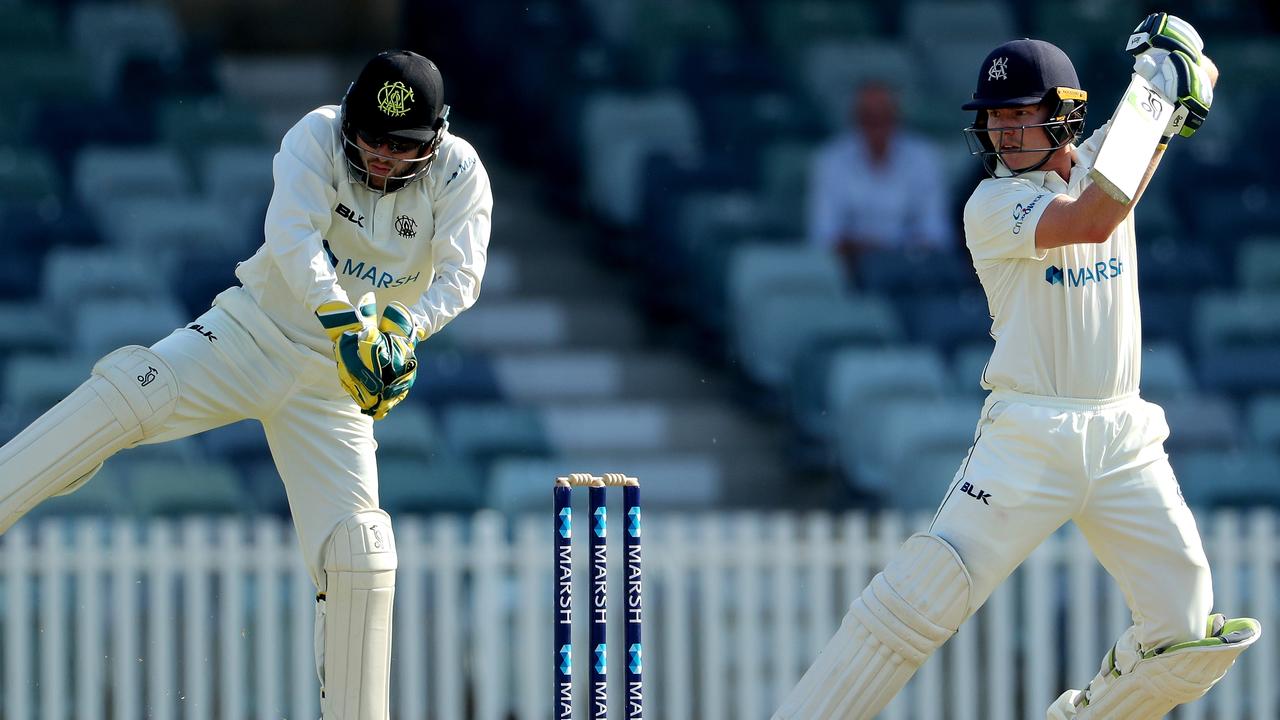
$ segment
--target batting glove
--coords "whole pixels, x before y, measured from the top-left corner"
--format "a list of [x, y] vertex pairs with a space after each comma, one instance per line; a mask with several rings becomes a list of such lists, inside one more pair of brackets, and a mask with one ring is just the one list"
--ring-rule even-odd
[[1199, 64], [1204, 48], [1203, 40], [1192, 25], [1179, 17], [1158, 11], [1150, 15], [1138, 25], [1128, 39], [1126, 49], [1131, 55], [1138, 56], [1152, 49], [1182, 52]]
[[372, 409], [371, 414], [375, 420], [380, 420], [394, 407], [406, 397], [415, 381], [418, 364], [414, 354], [417, 343], [425, 338], [425, 329], [416, 324], [407, 308], [398, 301], [392, 301], [383, 311], [378, 323], [378, 329], [386, 345], [388, 361], [382, 371], [384, 386], [379, 402]]
[[332, 342], [340, 383], [364, 413], [372, 415], [381, 401], [381, 396], [384, 389], [383, 371], [391, 362], [386, 343], [374, 322], [376, 310], [374, 293], [366, 293], [356, 306], [340, 301], [324, 302], [315, 312]]
[[1151, 49], [1139, 56], [1135, 63], [1135, 72], [1149, 81], [1164, 98], [1174, 104], [1174, 110], [1164, 131], [1165, 142], [1175, 134], [1190, 138], [1202, 125], [1211, 107], [1213, 100], [1213, 85], [1208, 75], [1192, 57], [1181, 51], [1171, 51]]

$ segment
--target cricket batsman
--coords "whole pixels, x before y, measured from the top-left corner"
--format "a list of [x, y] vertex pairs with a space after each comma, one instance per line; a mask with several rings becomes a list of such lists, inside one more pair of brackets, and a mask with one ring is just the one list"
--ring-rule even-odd
[[286, 491], [302, 552], [316, 587], [315, 650], [324, 720], [384, 720], [388, 718], [392, 607], [397, 558], [390, 516], [379, 507], [374, 425], [406, 397], [416, 377], [415, 347], [476, 301], [485, 268], [493, 205], [489, 179], [470, 143], [449, 132], [441, 73], [430, 60], [412, 52], [393, 50], [370, 59], [340, 104], [313, 109], [287, 132], [273, 161], [275, 188], [266, 214], [263, 245], [235, 270], [241, 284], [221, 292], [196, 323], [205, 331], [179, 329], [150, 347], [126, 346], [100, 359], [85, 382], [0, 449], [0, 533], [42, 500], [82, 487], [109, 458], [122, 449], [184, 437], [247, 418], [260, 420]]
[[[1133, 209], [1173, 135], [1191, 138], [1209, 111], [1217, 73], [1193, 27], [1177, 17], [1155, 12], [1137, 27], [1127, 42], [1143, 92], [1135, 103], [1122, 100], [1112, 119], [1080, 145], [1088, 98], [1067, 55], [1047, 41], [1021, 39], [999, 45], [982, 62], [973, 99], [962, 107], [977, 114], [965, 135], [990, 176], [978, 185], [964, 208], [965, 240], [989, 303], [995, 347], [981, 381], [989, 392], [971, 445], [927, 531], [912, 535], [853, 603], [840, 628], [775, 714], [775, 720], [849, 720], [875, 717], [923, 664], [1043, 540], [1069, 520], [1075, 522], [1099, 560], [1123, 591], [1133, 622], [1105, 655], [1098, 673], [1083, 689], [1066, 691], [1047, 708], [1048, 720], [1154, 720], [1206, 693], [1261, 634], [1259, 622], [1213, 614], [1210, 570], [1194, 519], [1184, 502], [1162, 444], [1169, 432], [1162, 409], [1139, 396], [1141, 336]], [[1123, 113], [1167, 113], [1147, 146], [1106, 145], [1108, 133], [1131, 119]], [[1119, 176], [1136, 177], [1137, 191], [1124, 203], [1103, 189]]]

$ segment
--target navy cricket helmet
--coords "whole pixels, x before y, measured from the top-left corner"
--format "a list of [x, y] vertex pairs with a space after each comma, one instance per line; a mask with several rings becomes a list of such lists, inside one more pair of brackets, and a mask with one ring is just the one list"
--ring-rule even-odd
[[987, 110], [1020, 107], [1044, 103], [1050, 106], [1049, 121], [1039, 124], [1008, 128], [1024, 132], [1029, 128], [1039, 127], [1044, 129], [1052, 144], [1042, 148], [1023, 148], [1017, 152], [1044, 152], [1045, 156], [1040, 162], [1015, 174], [1040, 169], [1054, 151], [1079, 138], [1083, 131], [1087, 104], [1087, 94], [1082, 88], [1073, 64], [1062, 49], [1046, 41], [1025, 38], [1007, 42], [992, 50], [984, 60], [979, 71], [976, 88], [971, 100], [960, 109], [976, 111], [975, 122], [964, 131], [972, 154], [981, 156], [988, 173], [994, 176], [1002, 152], [993, 146], [987, 132]]

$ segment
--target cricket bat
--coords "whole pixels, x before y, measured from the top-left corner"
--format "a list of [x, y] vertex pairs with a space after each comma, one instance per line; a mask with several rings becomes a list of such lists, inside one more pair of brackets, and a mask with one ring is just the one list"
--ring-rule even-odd
[[1110, 129], [1097, 155], [1089, 178], [1112, 198], [1127, 205], [1132, 202], [1151, 159], [1174, 110], [1174, 104], [1163, 96], [1144, 78], [1135, 73], [1112, 117]]

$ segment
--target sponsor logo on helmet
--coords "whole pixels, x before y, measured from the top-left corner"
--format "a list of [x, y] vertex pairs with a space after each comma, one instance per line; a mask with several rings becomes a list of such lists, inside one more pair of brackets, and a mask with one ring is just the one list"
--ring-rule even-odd
[[1008, 79], [1007, 70], [1008, 57], [1001, 57], [999, 58], [994, 58], [988, 70], [987, 75], [987, 80], [1003, 80]]
[[380, 110], [389, 116], [400, 117], [406, 114], [410, 108], [410, 104], [414, 99], [413, 90], [400, 81], [393, 82], [385, 82], [378, 92], [376, 98]]
[[406, 215], [396, 217], [394, 225], [396, 231], [400, 237], [409, 238], [415, 237], [417, 232], [417, 224], [415, 220]]
[[1120, 259], [1113, 257], [1105, 261], [1099, 261], [1090, 266], [1083, 266], [1076, 268], [1060, 268], [1056, 266], [1049, 266], [1045, 273], [1045, 281], [1051, 285], [1062, 285], [1070, 287], [1081, 287], [1093, 283], [1100, 283], [1117, 277], [1124, 273], [1124, 263]]

